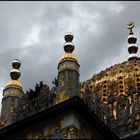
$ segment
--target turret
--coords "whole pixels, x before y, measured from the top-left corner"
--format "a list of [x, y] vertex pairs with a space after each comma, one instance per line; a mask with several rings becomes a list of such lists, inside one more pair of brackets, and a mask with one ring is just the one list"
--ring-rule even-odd
[[70, 98], [74, 96], [79, 95], [79, 69], [80, 65], [78, 63], [77, 57], [71, 52], [73, 52], [75, 47], [72, 41], [73, 41], [74, 35], [73, 37], [72, 33], [66, 33], [64, 37], [64, 38], [66, 42], [64, 44], [64, 48], [65, 54], [62, 55], [59, 62], [58, 67], [58, 94], [57, 103]]
[[18, 106], [19, 103], [22, 96], [24, 95], [22, 87], [20, 81], [18, 80], [21, 74], [19, 69], [21, 65], [21, 62], [17, 59], [16, 59], [12, 62], [12, 66], [13, 68], [10, 72], [11, 81], [10, 79], [9, 83], [8, 81], [3, 91], [2, 107], [1, 114], [1, 118], [2, 120], [5, 124], [5, 126], [10, 124], [14, 122], [15, 121], [16, 121], [18, 115], [15, 111]]

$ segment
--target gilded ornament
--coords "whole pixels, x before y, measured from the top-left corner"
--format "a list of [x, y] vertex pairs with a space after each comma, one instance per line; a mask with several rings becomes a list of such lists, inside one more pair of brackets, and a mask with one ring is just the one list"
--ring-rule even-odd
[[61, 56], [60, 61], [68, 59], [72, 59], [73, 60], [78, 61], [77, 57], [73, 54], [71, 53], [65, 53], [65, 54]]
[[130, 22], [131, 23], [127, 24], [127, 28], [131, 30], [132, 30], [132, 28], [136, 25], [134, 23], [130, 21]]
[[17, 80], [10, 80], [8, 83], [7, 81], [6, 88], [13, 86], [20, 88], [22, 88], [22, 87], [21, 83]]

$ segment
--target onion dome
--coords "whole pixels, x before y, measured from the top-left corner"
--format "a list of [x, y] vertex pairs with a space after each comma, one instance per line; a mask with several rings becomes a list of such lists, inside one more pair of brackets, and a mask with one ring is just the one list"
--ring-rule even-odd
[[128, 47], [128, 51], [130, 55], [128, 58], [128, 60], [137, 59], [139, 59], [137, 55], [136, 54], [138, 50], [138, 47], [135, 43], [137, 42], [137, 38], [136, 37], [133, 33], [132, 28], [136, 25], [132, 22], [131, 21], [128, 25], [128, 29], [130, 30], [128, 38], [128, 43], [129, 43]]
[[109, 95], [111, 92], [116, 99], [119, 95], [123, 95], [128, 96], [128, 94], [129, 86], [132, 85], [137, 91], [139, 87], [140, 89], [140, 61], [135, 59], [130, 60], [132, 61], [124, 61], [123, 63], [115, 64], [115, 65], [108, 68], [95, 75], [93, 75], [93, 77], [86, 81], [82, 88], [80, 90], [82, 95], [83, 93], [84, 95], [86, 88], [90, 89], [93, 93], [93, 95], [97, 93], [99, 93], [101, 94], [101, 98], [103, 102], [108, 103]]

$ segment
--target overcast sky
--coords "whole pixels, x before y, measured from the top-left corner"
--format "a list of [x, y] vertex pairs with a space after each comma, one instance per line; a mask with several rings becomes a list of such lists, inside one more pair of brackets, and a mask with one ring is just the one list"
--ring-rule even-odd
[[[56, 1], [49, 2], [45, 1], [39, 2], [30, 2], [26, 1], [12, 2], [0, 2], [0, 93], [0, 100], [2, 97], [2, 91], [10, 77], [9, 73], [12, 68], [11, 64], [12, 60], [16, 58], [21, 60], [22, 63], [21, 68], [21, 76], [20, 80], [25, 91], [30, 88], [34, 88], [36, 82], [44, 81], [44, 82], [51, 86], [51, 82], [57, 75], [57, 65], [58, 65], [60, 56], [64, 53], [63, 47], [64, 43], [64, 34], [71, 31], [74, 35], [73, 43], [75, 44], [75, 49], [74, 53], [78, 58], [80, 66], [80, 81], [84, 81], [92, 77], [92, 75], [101, 71], [117, 63], [120, 63], [127, 60], [129, 55], [127, 49], [128, 44], [127, 41], [128, 33], [127, 24], [131, 19], [135, 24], [134, 32], [138, 39], [137, 43], [138, 47], [140, 43], [140, 2], [127, 1], [125, 2], [120, 1], [116, 2], [111, 1], [109, 2], [98, 1], [94, 2], [93, 1], [89, 2], [84, 1], [78, 2], [64, 2]], [[137, 55], [140, 55], [139, 50]]]

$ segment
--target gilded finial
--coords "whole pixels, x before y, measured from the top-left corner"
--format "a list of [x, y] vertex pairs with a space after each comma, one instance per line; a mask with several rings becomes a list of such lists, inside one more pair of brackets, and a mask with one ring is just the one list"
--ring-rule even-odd
[[20, 82], [18, 80], [21, 74], [20, 71], [21, 61], [17, 59], [14, 59], [12, 62], [12, 66], [13, 68], [10, 72], [10, 74], [11, 80], [7, 83], [5, 88], [11, 87], [12, 86], [20, 88], [22, 88], [22, 86]]
[[72, 33], [68, 32], [69, 33], [66, 33], [64, 37], [65, 41], [66, 41], [64, 45], [64, 49], [66, 53], [72, 53], [74, 50], [74, 46], [72, 42], [72, 41], [74, 37]]
[[12, 64], [13, 68], [10, 72], [11, 79], [14, 80], [18, 80], [18, 79], [20, 76], [21, 75], [20, 72], [19, 67], [20, 69], [21, 64], [20, 60], [16, 59], [14, 60], [13, 60]]
[[127, 23], [128, 26], [127, 27], [128, 29], [132, 29], [135, 25], [131, 20], [128, 25]]
[[136, 53], [137, 53], [138, 49], [138, 46], [136, 45], [137, 39], [132, 30], [134, 27], [135, 25], [131, 20], [128, 25], [127, 23], [128, 26], [126, 27], [130, 30], [128, 38], [129, 47], [128, 45], [128, 51], [130, 55], [128, 58], [128, 60], [137, 59], [139, 59]]
[[131, 20], [128, 25], [127, 23], [127, 27], [130, 31], [130, 33], [128, 34], [132, 35], [133, 33], [132, 29], [133, 29], [135, 25]]
[[133, 30], [132, 29], [135, 25], [131, 20], [128, 25], [127, 23], [127, 27], [129, 30]]

